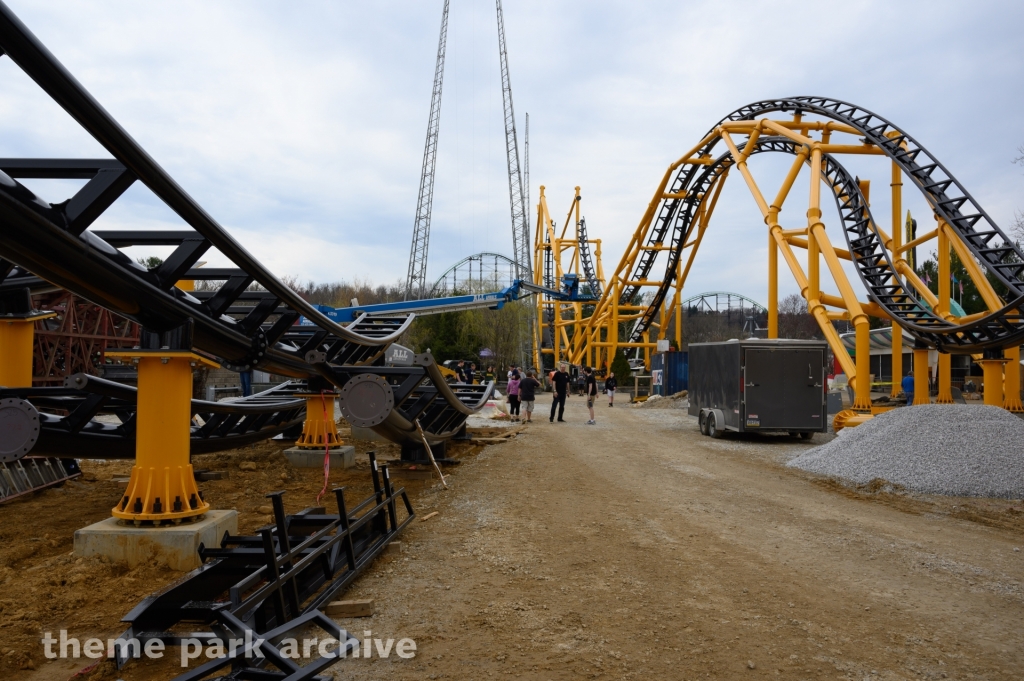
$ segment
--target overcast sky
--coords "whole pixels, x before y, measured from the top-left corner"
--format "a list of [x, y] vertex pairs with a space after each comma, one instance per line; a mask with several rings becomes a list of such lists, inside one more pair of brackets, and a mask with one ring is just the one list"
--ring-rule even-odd
[[[604, 240], [604, 268], [611, 274], [665, 169], [726, 113], [756, 99], [805, 93], [850, 100], [887, 117], [913, 134], [945, 164], [1005, 229], [1024, 202], [1024, 169], [1011, 163], [1024, 139], [1024, 2], [594, 2], [504, 0], [512, 88], [522, 144], [524, 114], [530, 113], [531, 197], [545, 184], [553, 213], [564, 215], [576, 184], [582, 186], [589, 233]], [[144, 147], [224, 226], [276, 273], [324, 281], [361, 279], [387, 284], [405, 278], [441, 14], [442, 0], [391, 2], [65, 2], [6, 0], [26, 24]], [[484, 1], [452, 0], [428, 275], [432, 280], [460, 258], [479, 251], [512, 251], [494, 4]], [[686, 288], [690, 293], [729, 289], [763, 301], [765, 289], [765, 231], [749, 193], [733, 179]], [[0, 59], [0, 155], [102, 157], [107, 154], [6, 59]], [[143, 188], [135, 186], [97, 227], [174, 227], [181, 223]], [[889, 182], [887, 165], [857, 165], [880, 195]], [[64, 200], [71, 186], [38, 182], [32, 187], [50, 201]], [[790, 226], [798, 226], [806, 205], [789, 211]], [[784, 276], [783, 294], [797, 290]]]

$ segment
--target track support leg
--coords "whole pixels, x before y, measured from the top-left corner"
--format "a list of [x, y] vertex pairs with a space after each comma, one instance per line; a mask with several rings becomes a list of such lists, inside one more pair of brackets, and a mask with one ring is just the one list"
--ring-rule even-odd
[[136, 446], [136, 459], [128, 486], [121, 501], [112, 509], [112, 515], [126, 521], [162, 523], [193, 519], [210, 510], [210, 505], [201, 498], [190, 461], [190, 428], [193, 367], [203, 363], [215, 367], [219, 365], [186, 350], [146, 350], [135, 349], [106, 355], [131, 359], [138, 367], [138, 392]]
[[1010, 360], [993, 356], [1002, 352], [998, 350], [994, 352], [990, 351], [985, 351], [985, 358], [976, 362], [983, 368], [983, 400], [985, 405], [1003, 407], [1004, 401], [1004, 382], [1003, 371], [1004, 367]]
[[931, 404], [930, 395], [928, 364], [928, 348], [915, 348], [913, 352], [914, 394], [913, 406]]
[[1003, 407], [1011, 412], [1020, 413], [1024, 412], [1024, 407], [1021, 400], [1020, 348], [1018, 345], [1013, 347], [1004, 349], [1004, 356], [1008, 361], [1004, 369], [1004, 400]]
[[34, 323], [39, 320], [56, 316], [56, 313], [33, 310], [31, 306], [31, 299], [28, 288], [0, 297], [0, 386], [11, 388], [20, 387], [32, 387]]
[[306, 415], [302, 434], [296, 442], [296, 447], [322, 449], [326, 446], [330, 448], [341, 446], [334, 417], [337, 395], [333, 391], [322, 393], [303, 393], [295, 396], [306, 399]]
[[938, 376], [938, 392], [936, 400], [936, 404], [953, 404], [951, 374], [951, 354], [940, 352], [938, 355], [938, 364], [937, 368]]

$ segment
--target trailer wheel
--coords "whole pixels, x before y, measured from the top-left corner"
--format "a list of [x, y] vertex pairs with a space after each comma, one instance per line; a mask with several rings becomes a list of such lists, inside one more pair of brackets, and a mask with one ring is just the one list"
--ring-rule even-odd
[[708, 414], [705, 410], [701, 410], [698, 417], [699, 421], [699, 429], [702, 435], [708, 436], [708, 425], [707, 421]]
[[813, 438], [814, 434], [813, 432], [801, 432], [800, 435], [802, 439], [806, 440], [810, 440]]
[[725, 431], [717, 427], [716, 419], [714, 413], [709, 413], [707, 419], [707, 433], [710, 437], [718, 439], [723, 437]]

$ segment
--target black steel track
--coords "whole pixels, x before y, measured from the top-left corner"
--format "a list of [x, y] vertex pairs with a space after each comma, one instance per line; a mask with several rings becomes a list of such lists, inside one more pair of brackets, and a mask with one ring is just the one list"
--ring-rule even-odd
[[[25, 400], [42, 411], [39, 415], [39, 437], [31, 452], [33, 456], [73, 455], [77, 458], [130, 459], [136, 455], [136, 418], [137, 388], [85, 374], [76, 374], [66, 380], [66, 387], [0, 388], [0, 399], [13, 398]], [[192, 399], [191, 414], [194, 419], [191, 429], [190, 453], [201, 454], [235, 448], [272, 437], [290, 428], [302, 425], [306, 409], [305, 400], [293, 397], [306, 387], [303, 382], [287, 382], [266, 391], [232, 401], [214, 402]], [[116, 418], [99, 419], [104, 415]]]
[[594, 265], [588, 240], [585, 218], [581, 217], [578, 226], [578, 234], [581, 265], [592, 295], [599, 299], [602, 294], [600, 283]]
[[[22, 296], [27, 289], [63, 288], [142, 325], [145, 330], [158, 333], [189, 325], [192, 330], [191, 348], [234, 371], [259, 369], [305, 381], [316, 391], [331, 382], [339, 388], [358, 371], [382, 372], [383, 352], [406, 331], [413, 318], [361, 318], [344, 327], [332, 321], [279, 280], [241, 246], [157, 164], [17, 18], [7, 6], [0, 2], [0, 49], [109, 152], [111, 159], [0, 159], [0, 296]], [[435, 425], [440, 430], [428, 431], [429, 440], [440, 441], [458, 431], [472, 411], [483, 404], [494, 386], [467, 386], [453, 393], [427, 355], [422, 366], [408, 368], [400, 381], [417, 400], [421, 426]], [[183, 220], [188, 228], [171, 230], [93, 230], [92, 224], [135, 182], [141, 182]], [[49, 204], [20, 183], [19, 178], [72, 178], [88, 180], [81, 190], [63, 203]], [[119, 250], [136, 245], [174, 246], [173, 253], [159, 266], [149, 270]], [[374, 428], [398, 442], [413, 439], [407, 418], [398, 410]], [[216, 249], [233, 264], [228, 268], [196, 268], [209, 249]], [[180, 280], [205, 280], [212, 290], [185, 292], [176, 285]], [[311, 324], [297, 327], [301, 315]]]
[[[900, 326], [931, 347], [954, 353], [970, 353], [1019, 344], [1024, 338], [1024, 255], [945, 168], [907, 133], [873, 113], [841, 101], [814, 97], [796, 97], [759, 102], [739, 109], [721, 121], [751, 120], [763, 114], [778, 112], [816, 114], [853, 127], [863, 134], [866, 141], [877, 146], [909, 176], [941, 218], [953, 227], [977, 259], [1009, 289], [1009, 302], [1000, 310], [968, 324], [957, 325], [932, 313], [911, 288], [902, 285], [856, 181], [832, 155], [823, 155], [822, 174], [833, 191], [853, 261], [870, 299], [880, 305]], [[709, 165], [683, 165], [666, 191], [687, 198], [663, 200], [647, 241], [649, 245], [669, 239], [672, 246], [661, 286], [630, 338], [638, 341], [658, 313], [672, 282], [683, 244], [689, 239], [700, 202], [735, 162], [728, 152]], [[771, 152], [797, 154], [800, 146], [785, 137], [761, 136], [752, 154]], [[652, 268], [656, 251], [644, 251], [629, 279], [646, 278]], [[709, 156], [721, 138], [714, 136], [695, 156]], [[638, 286], [625, 290], [622, 300], [629, 300], [636, 294]]]

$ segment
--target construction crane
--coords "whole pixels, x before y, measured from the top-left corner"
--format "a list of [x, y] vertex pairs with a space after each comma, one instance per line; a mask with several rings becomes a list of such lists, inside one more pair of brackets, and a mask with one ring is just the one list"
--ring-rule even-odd
[[445, 0], [443, 10], [430, 109], [422, 166], [412, 242], [408, 267], [406, 300], [423, 297], [426, 286], [426, 274], [433, 193], [434, 185], [442, 90], [449, 11], [449, 0]]
[[532, 281], [529, 229], [527, 218], [523, 182], [519, 158], [519, 151], [509, 73], [508, 60], [501, 0], [496, 0], [500, 63], [504, 112], [506, 144], [513, 237], [513, 253], [518, 271], [517, 275], [520, 280]]

